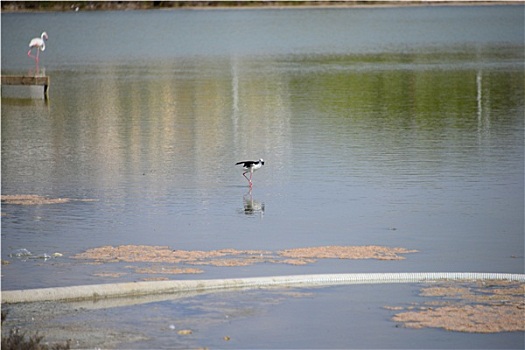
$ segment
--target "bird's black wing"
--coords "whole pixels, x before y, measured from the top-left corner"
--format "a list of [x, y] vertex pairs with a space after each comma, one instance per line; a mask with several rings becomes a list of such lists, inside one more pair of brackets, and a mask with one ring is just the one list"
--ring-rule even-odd
[[234, 165], [238, 165], [243, 164], [243, 166], [247, 167], [254, 164], [255, 163], [257, 162], [255, 161], [241, 161], [239, 162], [238, 162]]

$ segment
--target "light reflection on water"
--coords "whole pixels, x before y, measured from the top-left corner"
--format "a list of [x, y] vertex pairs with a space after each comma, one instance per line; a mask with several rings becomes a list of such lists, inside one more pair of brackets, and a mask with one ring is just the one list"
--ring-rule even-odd
[[[97, 201], [33, 206], [2, 205], [2, 257], [12, 263], [2, 266], [2, 289], [15, 289], [140, 280], [145, 277], [117, 264], [88, 265], [68, 257], [97, 246], [133, 244], [166, 245], [176, 249], [208, 250], [225, 248], [270, 250], [323, 245], [387, 245], [419, 250], [403, 261], [324, 261], [306, 266], [264, 265], [205, 269], [202, 278], [343, 272], [484, 271], [523, 273], [523, 171], [524, 91], [523, 80], [523, 7], [452, 7], [368, 10], [260, 11], [178, 11], [24, 14], [2, 14], [2, 74], [21, 73], [32, 68], [26, 60], [26, 41], [45, 27], [50, 36], [41, 64], [51, 78], [50, 101], [2, 98], [2, 194], [35, 194]], [[235, 162], [251, 158], [265, 158], [265, 166], [254, 175], [254, 188], [250, 192]], [[7, 256], [20, 247], [37, 254], [64, 253], [64, 258], [16, 260]], [[327, 295], [332, 305], [347, 294], [331, 290]], [[361, 338], [364, 332], [339, 329], [349, 339]], [[334, 318], [316, 315], [317, 324], [334, 324]], [[378, 301], [367, 292], [358, 294], [375, 306]], [[371, 327], [370, 334], [382, 334], [387, 325]], [[466, 338], [457, 336], [457, 349], [466, 345]], [[347, 314], [337, 316], [337, 323], [351, 319]], [[123, 273], [119, 278], [107, 277], [109, 272]], [[310, 307], [300, 307], [307, 319]], [[295, 312], [282, 311], [280, 316], [288, 317]], [[160, 343], [147, 342], [146, 347], [158, 347]], [[169, 277], [195, 278], [194, 274]], [[260, 324], [260, 317], [247, 319]], [[379, 341], [378, 348], [391, 343]]]
[[[2, 193], [97, 199], [96, 202], [27, 207], [2, 205], [2, 259], [15, 249], [25, 248], [37, 254], [63, 252], [66, 257], [89, 248], [104, 245], [137, 244], [169, 245], [175, 249], [284, 249], [298, 246], [379, 244], [420, 250], [420, 254], [394, 265], [374, 262], [337, 263], [311, 268], [254, 266], [246, 270], [219, 269], [207, 271], [205, 277], [315, 272], [447, 270], [523, 272], [523, 30], [523, 15], [511, 7], [412, 9], [419, 21], [407, 21], [400, 10], [350, 12], [320, 11], [177, 12], [56, 14], [2, 14], [2, 32], [14, 35], [2, 37], [2, 70], [8, 73], [24, 71], [31, 65], [20, 58], [19, 45], [45, 24], [51, 39], [41, 61], [52, 81], [49, 102], [11, 99], [2, 99]], [[66, 258], [42, 264], [15, 261], [3, 269], [2, 288], [9, 289], [116, 281], [92, 276], [92, 269]], [[254, 175], [254, 189], [250, 193], [234, 162], [251, 158], [264, 158], [267, 164]], [[119, 280], [137, 280], [137, 276], [129, 273]], [[108, 35], [107, 24], [111, 24], [118, 36]], [[73, 45], [88, 33], [86, 45]]]

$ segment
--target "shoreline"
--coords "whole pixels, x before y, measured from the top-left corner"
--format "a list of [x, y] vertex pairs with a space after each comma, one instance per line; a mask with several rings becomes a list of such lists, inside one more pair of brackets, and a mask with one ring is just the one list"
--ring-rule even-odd
[[380, 1], [376, 0], [364, 1], [324, 1], [319, 1], [165, 1], [129, 1], [125, 2], [101, 1], [83, 1], [79, 2], [67, 1], [48, 2], [22, 1], [1, 1], [1, 9], [2, 13], [48, 12], [108, 11], [158, 10], [226, 10], [237, 9], [241, 10], [262, 9], [309, 9], [378, 8], [434, 6], [485, 6], [508, 5], [525, 5], [525, 0], [506, 0], [502, 1], [490, 0], [388, 0]]

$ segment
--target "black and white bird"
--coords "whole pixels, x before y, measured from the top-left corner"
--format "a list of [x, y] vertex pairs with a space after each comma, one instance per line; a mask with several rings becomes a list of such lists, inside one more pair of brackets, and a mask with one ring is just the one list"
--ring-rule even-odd
[[[259, 159], [258, 161], [241, 161], [236, 163], [235, 165], [239, 165], [242, 164], [243, 166], [243, 171], [244, 169], [243, 175], [248, 181], [250, 186], [251, 188], [253, 184], [252, 181], [253, 172], [261, 168], [264, 164], [265, 163], [263, 159]], [[250, 173], [250, 177], [249, 178], [245, 175], [249, 172]]]

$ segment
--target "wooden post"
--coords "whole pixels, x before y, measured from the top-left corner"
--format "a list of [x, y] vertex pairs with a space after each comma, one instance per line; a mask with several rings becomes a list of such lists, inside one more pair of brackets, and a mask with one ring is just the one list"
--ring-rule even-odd
[[48, 93], [50, 82], [49, 76], [7, 76], [1, 75], [1, 85], [42, 85], [44, 88], [44, 98], [48, 100]]

